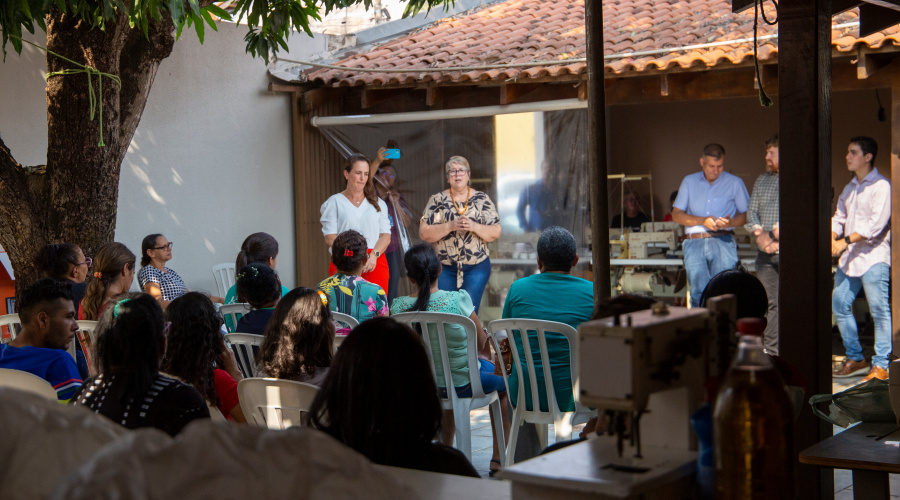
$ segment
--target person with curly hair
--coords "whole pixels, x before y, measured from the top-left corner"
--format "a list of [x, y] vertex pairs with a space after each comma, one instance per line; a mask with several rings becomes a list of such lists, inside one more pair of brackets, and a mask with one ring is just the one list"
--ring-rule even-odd
[[83, 406], [112, 420], [127, 428], [155, 427], [174, 436], [193, 420], [210, 417], [209, 411], [202, 395], [192, 386], [159, 372], [159, 365], [166, 352], [166, 332], [168, 328], [158, 301], [149, 294], [126, 294], [107, 306], [100, 317], [96, 332], [97, 341], [96, 352], [99, 363], [99, 375], [85, 381], [73, 398], [72, 404]]
[[222, 322], [211, 300], [203, 294], [195, 292], [188, 292], [170, 303], [164, 314], [171, 325], [167, 339], [168, 348], [160, 368], [163, 372], [177, 377], [193, 386], [203, 395], [208, 405], [216, 407], [225, 417], [241, 423], [247, 422], [239, 404], [237, 384], [243, 378], [238, 367], [233, 353], [226, 345], [220, 330]]
[[97, 253], [94, 274], [81, 305], [78, 310], [78, 319], [85, 320], [97, 320], [108, 303], [110, 299], [124, 293], [128, 292], [133, 281], [135, 271], [136, 257], [124, 244], [116, 242], [103, 244]]
[[387, 316], [389, 312], [387, 302], [387, 295], [380, 285], [366, 281], [362, 276], [364, 267], [367, 261], [366, 240], [361, 234], [353, 230], [347, 230], [336, 237], [332, 246], [332, 261], [338, 272], [319, 283], [316, 288], [328, 295], [328, 303], [333, 311], [350, 315], [361, 322], [376, 316]]
[[256, 376], [293, 380], [318, 385], [324, 380], [332, 361], [335, 329], [331, 312], [327, 304], [327, 297], [324, 293], [303, 287], [299, 287], [290, 292], [278, 302], [271, 319], [265, 331], [265, 338], [260, 350], [258, 366]]
[[281, 284], [280, 280], [273, 270], [265, 264], [257, 262], [240, 268], [237, 274], [237, 293], [252, 309], [239, 319], [236, 328], [236, 332], [255, 334], [260, 335], [264, 334], [266, 327], [281, 296]]

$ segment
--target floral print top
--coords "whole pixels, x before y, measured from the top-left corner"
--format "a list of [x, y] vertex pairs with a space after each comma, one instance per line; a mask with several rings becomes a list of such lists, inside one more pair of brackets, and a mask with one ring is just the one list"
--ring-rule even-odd
[[338, 273], [327, 278], [318, 284], [316, 288], [328, 295], [328, 304], [332, 311], [347, 314], [362, 322], [377, 316], [387, 316], [389, 312], [386, 295], [383, 289], [378, 285], [367, 281], [359, 276]]
[[[462, 265], [474, 265], [480, 263], [489, 257], [489, 253], [485, 242], [473, 232], [467, 231], [452, 231], [447, 236], [432, 244], [442, 265], [457, 265], [457, 286], [462, 286]], [[431, 225], [441, 224], [454, 220], [460, 216], [457, 210], [462, 208], [457, 204], [455, 208], [449, 190], [444, 190], [431, 197], [428, 201], [421, 220], [425, 223]], [[463, 215], [478, 223], [486, 225], [493, 225], [500, 224], [500, 218], [495, 206], [488, 196], [482, 191], [472, 190]]]

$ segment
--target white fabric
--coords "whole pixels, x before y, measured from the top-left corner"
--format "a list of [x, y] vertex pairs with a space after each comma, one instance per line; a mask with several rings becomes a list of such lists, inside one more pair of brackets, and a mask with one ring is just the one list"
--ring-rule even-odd
[[206, 421], [192, 423], [174, 439], [156, 432], [148, 433], [143, 429], [133, 431], [102, 450], [59, 483], [52, 499], [176, 499], [180, 498], [291, 499], [327, 500], [349, 498], [386, 499], [417, 498], [416, 494], [391, 476], [388, 471], [373, 464], [364, 457], [324, 433], [308, 428], [297, 428], [275, 431], [244, 425], [223, 424]]
[[849, 184], [844, 189], [839, 198], [836, 211], [832, 219], [832, 230], [839, 238], [856, 233], [866, 239], [852, 244], [840, 257], [839, 266], [842, 272], [850, 277], [861, 277], [869, 268], [878, 263], [891, 264], [890, 232], [891, 204], [891, 183], [874, 168], [860, 183], [855, 175]]
[[383, 200], [378, 199], [380, 213], [368, 200], [364, 199], [358, 208], [341, 193], [337, 193], [326, 200], [320, 208], [323, 235], [338, 234], [351, 229], [361, 233], [365, 238], [369, 249], [373, 248], [381, 234], [390, 234], [391, 230], [387, 207]]

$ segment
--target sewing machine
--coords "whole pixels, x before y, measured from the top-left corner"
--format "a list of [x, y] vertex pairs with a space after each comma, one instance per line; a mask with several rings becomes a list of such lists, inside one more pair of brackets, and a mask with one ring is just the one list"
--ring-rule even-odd
[[709, 309], [659, 308], [583, 323], [578, 331], [580, 376], [575, 385], [580, 403], [613, 412], [613, 435], [594, 436], [588, 440], [504, 469], [500, 476], [513, 482], [513, 499], [648, 498], [693, 498], [697, 442], [688, 420], [703, 402], [707, 377], [725, 372], [734, 346], [734, 300], [731, 295], [711, 300]]

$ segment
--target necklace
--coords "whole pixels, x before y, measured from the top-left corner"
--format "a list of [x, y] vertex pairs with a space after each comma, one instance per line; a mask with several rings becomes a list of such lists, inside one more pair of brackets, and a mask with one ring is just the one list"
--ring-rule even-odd
[[470, 193], [471, 189], [467, 186], [467, 197], [464, 205], [461, 211], [453, 197], [452, 189], [447, 191], [450, 193], [451, 201], [453, 204], [454, 208], [458, 214], [458, 215], [463, 216], [467, 209], [468, 204], [470, 197]]
[[349, 193], [346, 192], [344, 193], [348, 200], [356, 206], [359, 207], [364, 200], [365, 199], [365, 195], [363, 192], [363, 196], [357, 201], [353, 200]]

